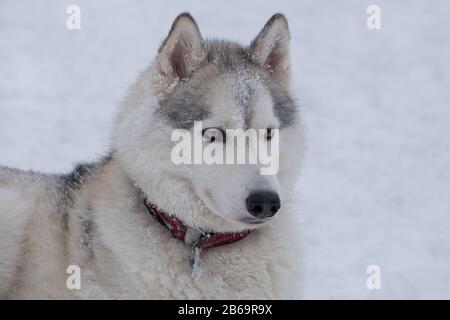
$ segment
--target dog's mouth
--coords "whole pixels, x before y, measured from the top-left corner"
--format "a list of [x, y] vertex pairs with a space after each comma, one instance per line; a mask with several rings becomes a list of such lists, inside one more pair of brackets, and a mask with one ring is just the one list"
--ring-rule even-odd
[[271, 218], [261, 218], [247, 217], [240, 220], [240, 221], [244, 223], [254, 225], [258, 225], [263, 224], [271, 220]]
[[[266, 223], [272, 220], [272, 217], [261, 218], [249, 216], [246, 217], [237, 219], [231, 219], [235, 222], [239, 222], [245, 224], [251, 228], [255, 228], [259, 225], [265, 224]], [[215, 214], [221, 217], [227, 218], [217, 213], [221, 211], [219, 211], [216, 205], [213, 197], [213, 193], [206, 189], [204, 193], [205, 197], [204, 198], [200, 196], [200, 198], [206, 206], [207, 207]]]

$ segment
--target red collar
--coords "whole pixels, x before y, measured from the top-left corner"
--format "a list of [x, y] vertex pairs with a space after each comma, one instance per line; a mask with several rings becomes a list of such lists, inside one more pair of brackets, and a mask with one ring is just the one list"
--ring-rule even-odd
[[[240, 232], [212, 233], [200, 232], [200, 238], [193, 243], [193, 250], [203, 250], [219, 246], [233, 243], [246, 237], [252, 230], [245, 230]], [[150, 204], [144, 196], [143, 201], [150, 214], [159, 222], [171, 231], [172, 235], [180, 240], [186, 242], [186, 236], [188, 229], [188, 227], [176, 217], [171, 216], [155, 205], [151, 203]]]
[[[192, 279], [197, 280], [200, 278], [202, 270], [201, 265], [201, 253], [202, 251], [210, 248], [228, 244], [235, 242], [244, 238], [252, 231], [250, 230], [246, 230], [239, 232], [211, 233], [199, 232], [188, 227], [177, 218], [168, 214], [147, 200], [144, 194], [141, 191], [141, 197], [145, 206], [150, 214], [154, 218], [168, 229], [170, 230], [173, 236], [184, 242], [192, 245], [192, 254], [190, 259], [192, 270]], [[188, 231], [193, 231], [193, 234], [197, 236], [196, 239], [186, 239], [191, 237], [187, 237]]]

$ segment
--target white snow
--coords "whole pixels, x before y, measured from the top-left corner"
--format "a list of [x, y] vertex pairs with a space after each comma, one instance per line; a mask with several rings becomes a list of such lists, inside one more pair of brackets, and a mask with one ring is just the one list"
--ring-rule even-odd
[[[74, 162], [92, 160], [107, 150], [113, 117], [122, 98], [140, 70], [149, 64], [175, 16], [182, 11], [190, 11], [197, 20], [204, 36], [219, 37], [249, 42], [274, 12], [285, 12], [290, 22], [296, 93], [302, 107], [307, 128], [309, 152], [298, 189], [302, 239], [305, 247], [304, 296], [310, 298], [450, 298], [450, 1], [438, 1], [265, 1], [163, 1], [49, 0], [44, 3], [28, 1], [2, 0], [0, 6], [0, 164], [22, 168], [56, 172], [68, 171]], [[66, 7], [75, 3], [81, 7], [81, 31], [66, 30]], [[381, 290], [368, 291], [366, 269], [371, 263], [381, 267]], [[381, 30], [368, 30], [366, 9], [371, 3], [381, 6]]]

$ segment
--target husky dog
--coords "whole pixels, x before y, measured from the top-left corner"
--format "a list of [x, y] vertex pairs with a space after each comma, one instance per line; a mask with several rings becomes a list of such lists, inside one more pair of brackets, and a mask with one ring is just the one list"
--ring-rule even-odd
[[[115, 124], [111, 150], [108, 156], [97, 163], [79, 165], [68, 175], [50, 175], [0, 167], [0, 297], [11, 299], [83, 299], [87, 298], [114, 299], [264, 299], [297, 297], [299, 282], [298, 236], [294, 218], [296, 213], [288, 203], [303, 150], [303, 137], [298, 109], [290, 92], [289, 34], [287, 21], [281, 13], [274, 15], [250, 45], [245, 47], [233, 42], [203, 39], [196, 22], [188, 13], [177, 16], [152, 65], [142, 72], [122, 105]], [[221, 130], [228, 128], [279, 130], [279, 169], [276, 175], [261, 175], [258, 164], [238, 165], [176, 164], [170, 159], [174, 143], [170, 136], [175, 129], [193, 130], [194, 121], [202, 121], [203, 127]], [[208, 142], [227, 144], [224, 139]]]

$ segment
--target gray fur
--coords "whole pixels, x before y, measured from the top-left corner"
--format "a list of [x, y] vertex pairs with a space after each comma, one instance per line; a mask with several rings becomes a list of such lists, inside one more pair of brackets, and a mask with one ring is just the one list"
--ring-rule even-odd
[[272, 97], [274, 104], [275, 115], [279, 118], [281, 124], [280, 129], [287, 127], [292, 126], [298, 117], [298, 107], [294, 99], [283, 89], [273, 83], [272, 83], [270, 87], [270, 92], [271, 90]]
[[[195, 121], [205, 120], [209, 116], [212, 106], [206, 97], [209, 84], [226, 75], [240, 75], [244, 78], [251, 79], [258, 78], [261, 85], [265, 86], [271, 93], [274, 104], [275, 114], [279, 118], [282, 128], [292, 125], [297, 117], [297, 106], [286, 90], [276, 83], [268, 69], [255, 63], [252, 59], [252, 47], [244, 47], [235, 42], [220, 40], [207, 40], [204, 44], [206, 55], [205, 60], [192, 75], [190, 79], [180, 81], [160, 102], [160, 107], [157, 111], [157, 116], [167, 120], [170, 125], [174, 128], [190, 129]], [[249, 84], [243, 81], [235, 85], [236, 91], [235, 95], [237, 103], [242, 102], [242, 96], [252, 97], [252, 90]], [[248, 124], [253, 114], [250, 108], [252, 104], [248, 101], [240, 105], [246, 118], [244, 123]]]
[[169, 93], [167, 97], [160, 102], [160, 108], [157, 110], [155, 115], [168, 120], [169, 124], [174, 128], [189, 129], [193, 126], [194, 121], [200, 121], [206, 119], [209, 113], [209, 106], [204, 101], [204, 97], [201, 89], [202, 81], [194, 78], [187, 82], [181, 82], [173, 92]]

